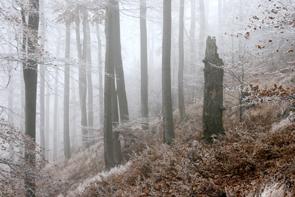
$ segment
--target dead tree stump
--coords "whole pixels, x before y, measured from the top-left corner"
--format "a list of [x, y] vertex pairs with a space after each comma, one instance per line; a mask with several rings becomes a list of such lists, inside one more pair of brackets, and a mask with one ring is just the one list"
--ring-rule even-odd
[[224, 134], [223, 121], [223, 108], [224, 110], [223, 103], [223, 78], [224, 74], [223, 65], [224, 65], [223, 61], [219, 56], [217, 52], [216, 40], [213, 36], [211, 39], [210, 35], [207, 39], [206, 46], [205, 58], [203, 61], [205, 65], [204, 74], [205, 78], [204, 95], [203, 118], [203, 123], [204, 137], [207, 142], [212, 142], [213, 137], [220, 134]]

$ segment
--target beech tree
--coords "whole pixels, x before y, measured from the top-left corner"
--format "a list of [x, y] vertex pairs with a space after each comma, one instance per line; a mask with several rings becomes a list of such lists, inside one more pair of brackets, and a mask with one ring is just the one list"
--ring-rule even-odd
[[196, 45], [197, 41], [196, 36], [196, 12], [197, 14], [196, 6], [197, 0], [191, 0], [190, 13], [191, 17], [190, 22], [190, 58], [189, 79], [189, 91], [190, 91], [189, 95], [189, 99], [192, 100], [196, 93], [196, 91], [194, 86], [196, 75], [195, 77], [196, 72], [197, 60], [196, 56], [197, 52], [196, 48], [197, 49]]
[[84, 65], [85, 63], [85, 67], [87, 74], [87, 117], [88, 125], [89, 129], [93, 129], [93, 96], [92, 69], [92, 65], [91, 58], [92, 60], [91, 49], [91, 38], [90, 34], [89, 17], [88, 11], [86, 7], [83, 7], [81, 11], [82, 12], [83, 34], [83, 56], [82, 54], [83, 61]]
[[[59, 92], [59, 71], [57, 67], [55, 67], [54, 82], [54, 114], [53, 121], [54, 119], [53, 126], [53, 130], [52, 134], [53, 142], [53, 160], [56, 161], [57, 161], [58, 153], [58, 146], [59, 142], [58, 141], [59, 121], [60, 121], [59, 118], [58, 113], [59, 115], [59, 100], [58, 96]], [[57, 52], [56, 50], [57, 56], [60, 52], [60, 41], [58, 38], [57, 47]]]
[[76, 11], [75, 26], [77, 50], [79, 62], [79, 94], [80, 102], [81, 118], [81, 122], [82, 138], [83, 146], [86, 147], [88, 146], [88, 129], [87, 110], [87, 100], [86, 102], [87, 96], [87, 80], [86, 65], [84, 61], [83, 63], [83, 58], [81, 42], [80, 27], [80, 10], [77, 6]]
[[[23, 37], [23, 52], [25, 55], [27, 50], [27, 55], [26, 60], [23, 64], [23, 69], [25, 85], [25, 134], [31, 138], [35, 141], [36, 137], [36, 110], [37, 88], [37, 76], [38, 62], [37, 64], [38, 56], [38, 41], [39, 19], [39, 0], [29, 0], [29, 11], [22, 8], [21, 12], [22, 16], [22, 20], [24, 28]], [[36, 185], [34, 176], [32, 171], [25, 171], [25, 189], [27, 197], [35, 197]], [[33, 167], [36, 165], [35, 144], [25, 144], [25, 160], [28, 165]]]
[[[45, 148], [46, 150], [45, 143], [45, 79], [45, 65], [40, 65], [40, 69], [39, 67], [40, 73], [40, 84], [39, 88], [40, 92], [40, 134], [40, 146], [43, 150], [43, 156], [45, 159]], [[40, 30], [41, 38], [40, 47], [44, 52], [45, 44], [45, 32], [46, 24], [45, 26], [44, 0], [41, 0], [40, 3], [40, 11], [42, 11], [40, 17], [40, 22], [41, 32]]]
[[184, 94], [183, 82], [184, 64], [184, 0], [180, 0], [180, 4], [179, 21], [179, 59], [178, 78], [178, 99], [179, 111], [181, 119], [182, 120], [184, 119], [185, 113]]
[[107, 170], [115, 166], [114, 158], [113, 145], [113, 99], [114, 93], [113, 95], [114, 77], [114, 64], [113, 59], [111, 56], [112, 44], [112, 40], [114, 32], [114, 0], [109, 0], [107, 4], [106, 11], [106, 20], [105, 24], [106, 38], [106, 51], [105, 68], [104, 103], [104, 154], [105, 166]]
[[102, 49], [101, 36], [100, 25], [98, 21], [96, 23], [97, 30], [97, 34], [98, 48], [98, 54], [97, 52], [98, 58], [98, 63], [99, 81], [99, 111], [100, 125], [103, 125], [103, 91], [103, 82], [104, 78], [103, 75], [103, 66], [102, 53]]
[[172, 107], [171, 84], [171, 28], [172, 24], [171, 11], [171, 1], [163, 1], [163, 32], [162, 55], [162, 100], [163, 120], [164, 142], [168, 144], [172, 144], [174, 137], [173, 112]]
[[66, 31], [65, 55], [65, 62], [64, 81], [64, 129], [64, 155], [66, 159], [70, 159], [71, 155], [71, 150], [70, 131], [70, 57], [71, 37], [71, 18], [68, 16], [65, 21]]
[[119, 110], [120, 116], [120, 120], [121, 122], [125, 122], [129, 120], [129, 114], [127, 97], [125, 83], [125, 79], [123, 65], [121, 50], [121, 37], [120, 16], [120, 11], [119, 4], [118, 0], [113, 2], [114, 10], [114, 30], [113, 45], [112, 47], [114, 51], [113, 56], [115, 63], [115, 74], [116, 86], [117, 90], [116, 90], [118, 98]]
[[143, 119], [144, 119], [143, 123], [146, 127], [147, 126], [148, 112], [148, 63], [147, 44], [147, 24], [146, 20], [147, 14], [146, 15], [147, 9], [146, 4], [146, 0], [140, 0], [140, 31], [141, 37], [140, 35], [141, 51], [141, 114]]
[[205, 46], [206, 35], [207, 27], [207, 22], [205, 8], [205, 0], [199, 0], [200, 19], [200, 27], [199, 40], [200, 44], [199, 49], [199, 57], [202, 58], [204, 54]]

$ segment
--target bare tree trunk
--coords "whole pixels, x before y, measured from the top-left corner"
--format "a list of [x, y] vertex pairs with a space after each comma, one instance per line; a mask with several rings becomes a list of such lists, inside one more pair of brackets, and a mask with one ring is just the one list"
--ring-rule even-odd
[[[23, 75], [23, 71], [21, 68], [20, 73], [21, 76], [20, 81], [20, 88], [21, 88], [20, 92], [21, 96], [20, 98], [21, 114], [21, 118], [20, 127], [22, 131], [23, 132], [24, 132], [25, 124], [25, 89]], [[25, 61], [27, 60], [22, 60]]]
[[182, 120], [184, 119], [185, 113], [184, 95], [183, 82], [184, 63], [184, 0], [180, 0], [180, 8], [179, 25], [180, 23], [179, 32], [179, 61], [178, 80], [178, 97], [179, 111], [181, 119]]
[[190, 75], [189, 82], [189, 88], [190, 92], [189, 94], [189, 98], [191, 101], [191, 103], [196, 95], [196, 91], [195, 82], [197, 72], [197, 60], [196, 55], [197, 57], [196, 46], [196, 41], [197, 43], [196, 36], [196, 0], [191, 0], [191, 12], [190, 31], [190, 70], [189, 77]]
[[127, 99], [125, 84], [124, 74], [122, 58], [121, 51], [121, 46], [120, 25], [120, 18], [119, 5], [118, 1], [113, 1], [114, 11], [114, 34], [115, 34], [113, 38], [114, 40], [113, 45], [112, 47], [114, 51], [114, 55], [113, 56], [115, 59], [115, 68], [116, 80], [117, 92], [119, 107], [120, 119], [123, 123], [129, 120], [128, 102]]
[[175, 136], [174, 132], [173, 117], [172, 107], [171, 84], [171, 59], [171, 22], [172, 18], [171, 17], [171, 1], [163, 1], [163, 43], [162, 54], [163, 52], [162, 59], [162, 95], [163, 115], [164, 137], [164, 143], [170, 144], [172, 143]]
[[[239, 118], [240, 122], [243, 121], [243, 114], [245, 109], [244, 108], [243, 103], [244, 105], [243, 101], [245, 98], [244, 88], [245, 86], [245, 73], [243, 61], [242, 58], [243, 48], [242, 44], [243, 45], [242, 37], [240, 36], [238, 37], [239, 43], [239, 62], [243, 62], [241, 64], [241, 73], [240, 80], [239, 105]], [[243, 2], [240, 0], [239, 1], [239, 11], [240, 15], [239, 16], [239, 20], [240, 24], [243, 24], [243, 19], [244, 15], [243, 10]]]
[[140, 25], [141, 41], [140, 39], [141, 45], [141, 114], [143, 119], [143, 124], [144, 128], [148, 126], [148, 64], [147, 43], [147, 24], [146, 20], [147, 14], [146, 15], [147, 9], [146, 4], [146, 0], [140, 0]]
[[222, 44], [222, 40], [223, 26], [223, 0], [218, 0], [218, 40], [220, 43], [219, 42], [220, 46]]
[[76, 24], [76, 37], [77, 47], [79, 62], [79, 92], [80, 102], [81, 118], [82, 138], [82, 142], [84, 147], [88, 147], [88, 135], [87, 116], [87, 106], [86, 102], [87, 88], [87, 83], [86, 68], [85, 61], [83, 61], [82, 52], [81, 42], [80, 33], [80, 27], [79, 10], [77, 10], [78, 15], [75, 22]]
[[92, 74], [92, 63], [91, 58], [92, 60], [91, 49], [91, 43], [90, 28], [89, 23], [88, 12], [85, 7], [83, 10], [83, 32], [84, 36], [83, 47], [83, 58], [86, 64], [87, 76], [87, 87], [88, 111], [88, 116], [87, 114], [88, 120], [88, 125], [89, 129], [93, 129], [93, 93]]
[[222, 67], [224, 62], [220, 58], [217, 52], [216, 39], [214, 38], [208, 37], [207, 42], [206, 55], [204, 60], [205, 66], [204, 72], [205, 76], [204, 102], [203, 113], [203, 120], [204, 138], [209, 142], [211, 142], [215, 135], [224, 134], [223, 121], [222, 117], [223, 115], [223, 81], [224, 71]]
[[[80, 137], [80, 133], [78, 129], [77, 128], [79, 124], [77, 124], [77, 115], [76, 113], [79, 109], [79, 107], [75, 104], [80, 101], [77, 100], [77, 96], [76, 89], [77, 91], [76, 85], [73, 81], [71, 84], [72, 89], [71, 87], [71, 91], [72, 90], [70, 94], [71, 94], [71, 99], [72, 107], [70, 107], [70, 112], [71, 116], [70, 118], [72, 123], [74, 124], [70, 124], [71, 137], [71, 141], [70, 139], [72, 145], [71, 149], [73, 149], [79, 147], [79, 143], [81, 142]], [[74, 71], [71, 71], [71, 76], [74, 76]]]
[[[55, 68], [55, 78], [54, 103], [54, 117], [53, 134], [53, 160], [56, 161], [58, 156], [58, 148], [59, 144], [58, 140], [59, 128], [59, 114], [58, 110], [59, 104], [59, 97], [58, 99], [59, 90], [58, 86], [59, 80], [59, 76], [58, 68]], [[58, 53], [56, 54], [59, 54], [59, 46], [58, 47]], [[58, 46], [59, 44], [60, 46], [60, 41], [58, 41]]]
[[103, 74], [103, 69], [102, 52], [102, 48], [100, 32], [100, 27], [99, 23], [96, 23], [97, 27], [97, 32], [98, 50], [98, 60], [99, 66], [98, 64], [99, 76], [99, 110], [100, 126], [104, 125], [103, 124], [103, 79], [104, 81]]
[[[113, 78], [112, 89], [111, 88], [112, 94], [112, 112], [113, 122], [113, 126], [116, 127], [118, 126], [120, 121], [119, 118], [120, 118], [119, 115], [118, 100], [118, 96], [117, 91], [116, 82], [115, 78]], [[115, 72], [114, 75], [115, 77]]]
[[[14, 124], [14, 120], [13, 116], [14, 110], [14, 90], [15, 86], [13, 81], [12, 80], [9, 82], [8, 91], [8, 123], [13, 126]], [[12, 65], [10, 69], [13, 69], [13, 67]]]
[[200, 44], [200, 48], [199, 52], [200, 54], [200, 58], [204, 56], [205, 44], [206, 34], [207, 28], [205, 8], [205, 3], [204, 1], [206, 0], [199, 0], [200, 6], [199, 4], [200, 8], [200, 32], [199, 36]]
[[45, 159], [45, 148], [46, 150], [45, 143], [45, 70], [44, 65], [40, 65], [40, 100], [40, 146], [43, 152], [42, 154]]
[[[39, 87], [40, 93], [40, 132], [40, 146], [43, 152], [42, 155], [45, 160], [45, 148], [46, 150], [45, 143], [45, 65], [40, 65], [40, 88]], [[45, 30], [46, 26], [45, 25], [44, 0], [41, 0], [40, 3], [41, 19], [40, 17], [41, 37], [41, 46], [42, 51], [44, 51], [45, 45]]]
[[105, 71], [105, 77], [104, 100], [104, 152], [105, 166], [107, 170], [115, 166], [113, 150], [113, 110], [112, 103], [113, 96], [112, 89], [114, 81], [114, 64], [113, 59], [111, 56], [112, 43], [112, 39], [114, 32], [114, 13], [113, 0], [109, 0], [107, 5], [106, 16], [106, 23], [105, 21], [106, 27], [105, 26], [106, 34], [106, 48]]
[[[50, 138], [51, 140], [50, 133], [50, 116], [51, 112], [50, 107], [50, 89], [49, 85], [48, 85], [44, 87], [46, 87], [45, 104], [46, 105], [45, 108], [45, 143], [46, 153], [45, 155], [46, 159], [50, 160]], [[49, 79], [49, 75], [48, 72], [45, 71], [45, 78], [48, 79]], [[48, 80], [48, 83], [50, 83], [50, 80]]]
[[[28, 21], [27, 26], [26, 23], [26, 13], [23, 13], [23, 20], [24, 24], [28, 28], [25, 28], [24, 37], [26, 37], [28, 42], [22, 45], [27, 45], [28, 55], [28, 61], [24, 63], [23, 72], [24, 72], [25, 90], [25, 134], [31, 138], [35, 141], [36, 137], [36, 110], [37, 88], [37, 84], [38, 72], [37, 74], [38, 65], [37, 61], [38, 55], [38, 48], [37, 50], [38, 42], [39, 14], [39, 0], [30, 0], [29, 3], [31, 9], [28, 15]], [[33, 170], [30, 171], [26, 171], [25, 176], [25, 189], [27, 197], [35, 197], [36, 185]], [[25, 144], [25, 160], [27, 164], [33, 168], [36, 166], [35, 144]]]
[[[15, 85], [12, 79], [9, 83], [8, 90], [9, 88], [8, 95], [8, 123], [12, 126], [14, 126], [14, 116], [13, 118], [14, 112], [14, 91]], [[14, 161], [14, 148], [15, 148], [13, 143], [10, 143], [9, 146], [8, 151], [9, 149], [9, 158], [13, 163]], [[10, 73], [12, 71], [13, 67], [13, 65], [11, 65], [10, 69]]]
[[65, 62], [64, 82], [64, 155], [66, 159], [70, 159], [71, 157], [70, 128], [70, 62], [70, 53], [71, 39], [70, 22], [66, 20], [66, 35], [65, 54], [65, 58], [66, 64]]

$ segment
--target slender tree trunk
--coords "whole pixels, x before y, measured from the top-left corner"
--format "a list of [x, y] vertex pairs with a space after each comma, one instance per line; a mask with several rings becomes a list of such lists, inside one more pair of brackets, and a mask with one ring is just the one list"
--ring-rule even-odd
[[87, 116], [87, 106], [86, 102], [87, 88], [87, 77], [86, 72], [85, 57], [82, 57], [82, 51], [80, 33], [80, 27], [79, 10], [77, 10], [78, 15], [75, 22], [76, 24], [76, 37], [77, 47], [79, 62], [79, 92], [80, 102], [81, 118], [82, 138], [82, 142], [84, 147], [88, 147], [88, 135]]
[[[37, 88], [37, 79], [38, 75], [37, 73], [38, 65], [37, 61], [38, 55], [38, 48], [37, 50], [38, 42], [39, 14], [39, 0], [30, 0], [29, 3], [31, 9], [28, 15], [28, 20], [27, 27], [24, 33], [24, 37], [27, 37], [27, 44], [23, 42], [23, 45], [27, 45], [28, 55], [28, 59], [27, 63], [24, 63], [24, 69], [23, 67], [25, 86], [25, 134], [35, 141], [36, 137], [36, 110]], [[30, 170], [25, 172], [25, 189], [27, 197], [35, 197], [36, 186], [34, 173], [34, 170]], [[28, 165], [33, 169], [36, 165], [35, 144], [25, 144], [25, 160]], [[26, 23], [25, 17], [22, 18], [25, 25]]]
[[85, 9], [83, 9], [83, 32], [84, 36], [83, 47], [83, 58], [86, 64], [87, 76], [87, 87], [88, 111], [88, 125], [89, 129], [93, 129], [93, 93], [92, 74], [92, 63], [91, 58], [92, 60], [91, 49], [91, 42], [90, 29], [88, 16], [88, 12], [85, 7]]
[[204, 55], [205, 45], [206, 36], [207, 26], [206, 22], [207, 18], [206, 20], [205, 6], [205, 2], [204, 1], [206, 0], [199, 0], [200, 6], [199, 4], [200, 10], [200, 32], [199, 37], [200, 43], [200, 47], [199, 54], [200, 52], [200, 57], [201, 59]]
[[[53, 126], [53, 160], [56, 161], [57, 161], [58, 157], [59, 143], [59, 116], [58, 118], [59, 112], [59, 69], [56, 65], [55, 70], [55, 75], [54, 100], [54, 116], [53, 121], [54, 119]], [[59, 57], [60, 51], [61, 40], [59, 36], [57, 39], [56, 57]], [[60, 35], [60, 30], [59, 33]]]
[[[128, 108], [124, 76], [122, 58], [121, 54], [120, 31], [120, 26], [119, 7], [118, 2], [115, 0], [113, 4], [114, 8], [114, 25], [115, 33], [113, 38], [111, 39], [115, 42], [111, 44], [112, 48], [110, 57], [115, 57], [114, 64], [115, 62], [114, 69], [115, 67], [114, 73], [113, 92], [112, 102], [113, 114], [113, 127], [117, 127], [120, 121], [124, 122], [129, 120]], [[114, 164], [119, 165], [122, 160], [121, 150], [121, 146], [119, 138], [119, 132], [113, 132], [113, 150]], [[119, 46], [119, 48], [116, 47]]]
[[218, 0], [218, 40], [220, 45], [222, 44], [222, 40], [223, 28], [223, 0]]
[[26, 113], [26, 106], [25, 87], [24, 72], [24, 68], [26, 68], [27, 64], [28, 53], [27, 52], [27, 41], [28, 43], [27, 29], [28, 29], [25, 9], [22, 6], [21, 10], [22, 22], [22, 40], [21, 44], [22, 50], [22, 54], [21, 56], [23, 60], [22, 65], [23, 67], [21, 71], [22, 84], [21, 88], [23, 88], [21, 91], [22, 101], [21, 101], [23, 117], [24, 119], [23, 124], [24, 132], [25, 134], [26, 121], [26, 117], [25, 119]]
[[[13, 81], [10, 81], [8, 89], [9, 89], [8, 94], [8, 122], [11, 126], [15, 126], [14, 123], [14, 116], [13, 118], [14, 110], [14, 90], [15, 86]], [[14, 145], [15, 144], [11, 143], [9, 145], [8, 151], [9, 149], [9, 158], [13, 163], [14, 161]], [[10, 72], [12, 71], [13, 67], [13, 65], [11, 65]]]
[[163, 115], [164, 137], [164, 143], [170, 144], [173, 142], [174, 136], [173, 116], [172, 107], [171, 84], [171, 66], [170, 62], [171, 56], [171, 25], [172, 21], [171, 14], [171, 1], [163, 1], [163, 43], [162, 54], [163, 52], [162, 59], [162, 95]]
[[[71, 137], [71, 141], [70, 139], [72, 145], [71, 149], [73, 149], [79, 147], [79, 143], [81, 142], [79, 135], [80, 137], [80, 135], [77, 128], [80, 125], [78, 124], [77, 123], [77, 115], [76, 113], [79, 109], [79, 107], [75, 104], [80, 101], [78, 101], [76, 90], [79, 88], [76, 88], [76, 85], [73, 81], [71, 84], [71, 101], [72, 107], [70, 107], [70, 111], [71, 117], [70, 116], [71, 122], [74, 124], [70, 124]], [[70, 76], [74, 76], [75, 72], [73, 71], [72, 70]]]
[[215, 38], [208, 37], [207, 42], [206, 55], [204, 60], [205, 66], [204, 72], [205, 76], [204, 100], [203, 115], [203, 121], [204, 137], [208, 142], [212, 142], [213, 137], [216, 135], [223, 134], [224, 132], [222, 116], [223, 116], [223, 81], [224, 71], [222, 67], [224, 62], [219, 57], [217, 50], [216, 42]]
[[104, 125], [103, 124], [103, 79], [104, 81], [103, 74], [103, 69], [102, 52], [101, 36], [100, 33], [100, 26], [98, 22], [97, 25], [97, 32], [98, 50], [98, 59], [99, 81], [99, 110], [100, 126]]
[[[21, 88], [20, 92], [21, 96], [20, 98], [21, 114], [21, 118], [20, 127], [23, 134], [25, 130], [25, 128], [24, 130], [25, 126], [25, 90], [24, 92], [25, 88], [24, 83], [23, 73], [23, 69], [21, 67], [20, 74], [20, 88]], [[22, 60], [25, 61], [27, 60]]]
[[[241, 123], [243, 120], [244, 107], [243, 104], [244, 104], [243, 101], [245, 98], [244, 88], [245, 84], [244, 85], [245, 73], [244, 66], [242, 58], [243, 48], [243, 44], [242, 37], [240, 36], [238, 37], [239, 43], [239, 62], [242, 62], [240, 66], [241, 66], [241, 71], [240, 84], [239, 107], [239, 119]], [[240, 15], [239, 16], [239, 20], [240, 24], [243, 24], [243, 19], [244, 15], [243, 10], [243, 4], [242, 0], [239, 0], [239, 11]]]
[[189, 98], [192, 103], [193, 101], [193, 100], [196, 95], [196, 88], [195, 86], [197, 70], [197, 60], [196, 55], [197, 57], [196, 46], [196, 41], [197, 43], [196, 36], [196, 0], [191, 0], [191, 10], [190, 31], [190, 69], [189, 77], [190, 75], [189, 86], [189, 91], [190, 89]]
[[[8, 123], [13, 126], [14, 124], [14, 120], [13, 116], [14, 110], [14, 90], [15, 86], [13, 81], [11, 81], [9, 82], [8, 91]], [[13, 67], [12, 65], [10, 69], [13, 69]]]
[[71, 39], [70, 22], [66, 20], [66, 35], [65, 54], [65, 58], [66, 64], [65, 62], [64, 82], [64, 155], [67, 160], [70, 159], [71, 155], [70, 126], [70, 62], [70, 53]]
[[[40, 89], [40, 123], [40, 146], [42, 150], [42, 155], [44, 160], [45, 158], [45, 148], [46, 150], [45, 143], [45, 65], [40, 65], [40, 69], [39, 67], [40, 73], [40, 86], [39, 91]], [[44, 0], [41, 0], [40, 3], [41, 19], [40, 17], [41, 37], [41, 46], [42, 51], [44, 51], [45, 45], [45, 25]]]
[[112, 39], [114, 32], [114, 13], [113, 0], [109, 0], [107, 5], [106, 16], [106, 23], [105, 21], [106, 26], [105, 31], [106, 29], [106, 50], [105, 69], [105, 73], [104, 104], [104, 152], [105, 166], [107, 170], [115, 166], [114, 156], [113, 151], [113, 115], [112, 108], [113, 103], [112, 101], [113, 93], [112, 89], [114, 81], [114, 64], [113, 59], [111, 56], [112, 43]]
[[45, 143], [45, 70], [44, 65], [40, 65], [40, 100], [40, 146], [42, 150], [43, 153], [42, 153], [44, 160], [45, 158], [45, 148], [46, 150]]
[[[59, 130], [59, 113], [58, 109], [59, 105], [59, 97], [58, 99], [59, 90], [58, 86], [59, 80], [59, 76], [58, 68], [55, 68], [55, 88], [54, 93], [55, 91], [54, 98], [54, 115], [53, 140], [53, 160], [56, 161], [58, 157], [58, 150], [59, 142], [58, 143], [59, 136], [58, 138]], [[58, 45], [60, 45], [60, 41], [58, 41]], [[58, 50], [59, 52], [59, 49]]]
[[141, 113], [143, 120], [144, 118], [143, 125], [144, 127], [148, 126], [148, 64], [147, 43], [147, 24], [146, 20], [147, 14], [146, 15], [147, 9], [146, 4], [146, 0], [140, 0], [140, 25], [141, 41], [140, 39], [141, 45]]
[[45, 144], [46, 152], [45, 156], [49, 161], [50, 157], [50, 138], [51, 140], [50, 131], [51, 128], [50, 119], [51, 121], [50, 116], [51, 112], [50, 103], [51, 96], [50, 95], [50, 89], [49, 84], [50, 84], [49, 76], [48, 72], [45, 71], [45, 78], [49, 81], [46, 83], [49, 83], [46, 87], [45, 85], [46, 89], [45, 104], [46, 105], [45, 108]]
[[113, 45], [112, 47], [114, 51], [115, 65], [116, 82], [118, 99], [120, 116], [120, 121], [125, 122], [129, 120], [128, 102], [127, 99], [125, 84], [124, 74], [122, 58], [121, 51], [121, 46], [120, 25], [120, 21], [119, 2], [117, 1], [113, 1], [114, 11], [114, 33], [115, 35], [113, 39], [114, 39]]
[[179, 25], [180, 23], [179, 32], [179, 61], [178, 80], [178, 97], [179, 111], [181, 119], [182, 120], [184, 119], [185, 113], [184, 95], [183, 82], [184, 63], [184, 0], [180, 0], [180, 8]]

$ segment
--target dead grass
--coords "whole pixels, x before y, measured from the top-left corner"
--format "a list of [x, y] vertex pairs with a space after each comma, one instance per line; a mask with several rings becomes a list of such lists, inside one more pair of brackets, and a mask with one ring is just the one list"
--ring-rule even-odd
[[272, 182], [278, 182], [288, 186], [286, 188], [287, 192], [294, 194], [295, 168], [294, 160], [295, 152], [295, 123], [274, 132], [269, 132], [273, 123], [279, 120], [280, 106], [274, 106], [262, 105], [257, 108], [249, 111], [245, 122], [227, 128], [226, 135], [217, 139], [211, 146], [203, 142], [197, 126], [191, 126], [197, 124], [200, 114], [193, 113], [189, 115], [186, 121], [176, 126], [177, 140], [173, 146], [169, 147], [165, 145], [152, 144], [138, 156], [133, 157], [130, 169], [120, 175], [114, 175], [107, 178], [102, 181], [92, 183], [80, 196], [86, 197], [95, 196], [199, 196], [245, 196], [252, 192], [253, 193], [264, 187], [266, 183]]

